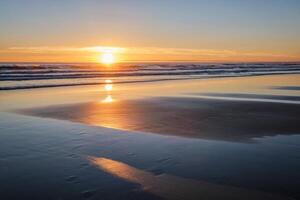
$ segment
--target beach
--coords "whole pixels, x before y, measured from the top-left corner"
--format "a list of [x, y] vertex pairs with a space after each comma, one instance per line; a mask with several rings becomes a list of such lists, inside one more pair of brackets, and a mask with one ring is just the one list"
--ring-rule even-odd
[[214, 200], [300, 200], [300, 0], [261, 1], [207, 0], [176, 1], [172, 0], [88, 0], [55, 0], [0, 0], [0, 200]]
[[156, 80], [119, 82], [111, 78], [104, 78], [102, 83], [86, 85], [51, 87], [5, 90], [0, 91], [0, 154], [1, 198], [6, 199], [162, 199], [299, 199], [300, 161], [300, 74], [264, 74], [259, 76], [221, 77], [196, 77], [179, 80]]

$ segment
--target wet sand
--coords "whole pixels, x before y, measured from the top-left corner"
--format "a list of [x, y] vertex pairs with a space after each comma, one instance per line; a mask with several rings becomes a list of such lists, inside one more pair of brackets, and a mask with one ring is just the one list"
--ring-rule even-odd
[[165, 174], [158, 176], [150, 172], [145, 171], [135, 168], [124, 163], [109, 159], [101, 157], [88, 157], [91, 163], [98, 167], [102, 170], [115, 176], [128, 181], [131, 182], [140, 184], [144, 190], [154, 194], [165, 199], [174, 199], [183, 200], [181, 199], [191, 200], [200, 198], [214, 200], [218, 199], [245, 200], [249, 199], [250, 200], [254, 199], [259, 200], [275, 200], [286, 199], [279, 196], [253, 190], [247, 190], [236, 187], [227, 186], [215, 184], [210, 183], [202, 181], [194, 181], [196, 180], [182, 178]]
[[[180, 97], [182, 98], [158, 98], [142, 100], [130, 100], [111, 103], [89, 103], [44, 107], [31, 109], [19, 110], [18, 112], [23, 114], [41, 117], [52, 118], [84, 123], [105, 127], [133, 131], [137, 131], [197, 138], [228, 141], [251, 142], [252, 138], [280, 135], [290, 135], [300, 133], [300, 100], [298, 104], [274, 103], [265, 102], [239, 101], [209, 100], [205, 99], [201, 98]], [[283, 100], [289, 100], [300, 99], [297, 97], [286, 97], [278, 96]], [[249, 97], [257, 97], [257, 95], [241, 95]], [[272, 99], [272, 95], [267, 96], [260, 96]], [[228, 94], [227, 96], [240, 96]]]
[[223, 78], [212, 80], [196, 80], [116, 85], [108, 81], [105, 85], [86, 87], [39, 89], [24, 91], [11, 91], [1, 92], [0, 99], [0, 187], [0, 199], [103, 199], [107, 200], [122, 199], [177, 199], [183, 197], [191, 199], [299, 199], [300, 171], [300, 129], [299, 122], [300, 116], [299, 91], [294, 89], [299, 83], [299, 75], [282, 75], [278, 76], [244, 77], [240, 78]]

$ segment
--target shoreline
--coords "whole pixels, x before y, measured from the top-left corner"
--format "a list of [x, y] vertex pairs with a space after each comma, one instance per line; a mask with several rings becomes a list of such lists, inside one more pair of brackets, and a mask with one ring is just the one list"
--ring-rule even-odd
[[[300, 178], [299, 167], [300, 128], [299, 123], [300, 105], [296, 104], [269, 101], [291, 101], [296, 102], [300, 99], [299, 80], [300, 75], [282, 75], [222, 78], [124, 84], [116, 84], [112, 82], [97, 86], [67, 87], [4, 91], [0, 97], [0, 174], [3, 180], [0, 184], [5, 191], [1, 194], [8, 199], [19, 199], [20, 193], [27, 199], [54, 199], [58, 197], [80, 199], [87, 196], [93, 199], [109, 197], [111, 199], [154, 199], [161, 200], [161, 196], [174, 198], [173, 190], [176, 186], [176, 194], [183, 195], [187, 193], [191, 199], [203, 195], [217, 199], [232, 195], [238, 199], [252, 194], [258, 199], [274, 198], [287, 199], [300, 197], [298, 187]], [[198, 95], [210, 95], [210, 99], [206, 99]], [[154, 188], [158, 184], [163, 184], [163, 188]], [[136, 174], [129, 177], [128, 171]], [[200, 191], [204, 186], [208, 190]], [[230, 98], [225, 100], [215, 98]], [[215, 196], [215, 190], [220, 192]]]
[[[247, 77], [264, 76], [285, 75], [289, 75], [300, 74], [300, 72], [296, 71], [298, 72], [285, 72], [287, 73], [277, 72], [265, 74], [259, 74], [239, 75], [224, 75], [201, 77], [196, 77], [176, 78], [166, 78], [158, 79], [148, 80], [120, 81], [115, 81], [114, 79], [114, 84], [120, 84], [141, 83], [147, 83], [165, 81], [196, 80], [208, 79], [225, 78], [232, 78]], [[22, 90], [35, 89], [46, 88], [67, 87], [86, 86], [103, 85], [107, 83], [103, 82], [96, 82], [94, 83], [87, 83], [71, 84], [51, 85], [43, 85], [29, 86], [25, 86], [9, 87], [11, 86], [5, 87], [1, 87], [0, 85], [0, 91]], [[113, 78], [115, 77], [107, 76], [109, 77], [96, 77], [99, 78], [103, 78], [103, 80]], [[54, 79], [38, 79], [41, 80], [56, 80]], [[57, 79], [60, 80], [68, 79], [69, 78], [63, 78], [61, 79]], [[20, 81], [27, 81], [25, 80], [17, 80]], [[144, 75], [145, 78], [148, 75]], [[128, 76], [131, 77], [135, 77], [133, 76]], [[69, 79], [74, 79], [75, 78], [71, 78]], [[198, 75], [193, 75], [196, 76]], [[28, 80], [29, 81], [32, 79]], [[14, 80], [9, 80], [12, 81]]]

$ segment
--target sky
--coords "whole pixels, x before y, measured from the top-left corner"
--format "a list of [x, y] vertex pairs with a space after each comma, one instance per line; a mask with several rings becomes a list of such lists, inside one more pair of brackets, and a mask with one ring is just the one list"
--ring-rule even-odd
[[5, 62], [97, 62], [102, 53], [113, 53], [118, 61], [210, 61], [215, 62], [300, 61], [300, 0], [295, 0], [0, 0], [0, 61]]

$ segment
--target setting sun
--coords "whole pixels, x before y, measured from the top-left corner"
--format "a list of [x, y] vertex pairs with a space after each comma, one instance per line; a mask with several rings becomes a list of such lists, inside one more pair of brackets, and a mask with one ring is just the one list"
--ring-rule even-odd
[[111, 53], [103, 53], [101, 56], [101, 61], [100, 59], [101, 63], [106, 64], [113, 64], [115, 61], [115, 56]]

